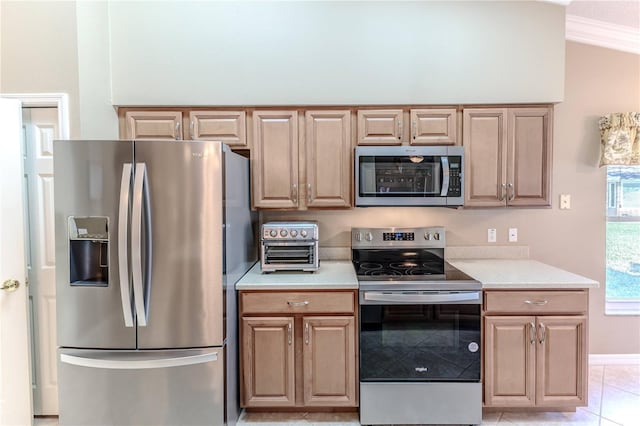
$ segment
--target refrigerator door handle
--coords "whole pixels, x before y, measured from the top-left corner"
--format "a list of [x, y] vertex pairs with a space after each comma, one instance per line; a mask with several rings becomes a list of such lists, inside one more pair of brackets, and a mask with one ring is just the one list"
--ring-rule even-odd
[[[139, 326], [147, 326], [148, 318], [148, 303], [150, 290], [152, 249], [151, 242], [152, 238], [150, 205], [148, 183], [145, 163], [137, 163], [135, 168], [133, 205], [132, 214], [132, 227], [131, 242], [132, 252], [131, 256], [132, 262], [132, 268], [134, 299], [138, 323]], [[145, 213], [144, 217], [145, 233], [145, 248], [146, 252], [145, 265], [144, 284], [143, 284], [142, 261], [142, 246], [143, 208]]]
[[216, 361], [218, 360], [218, 352], [181, 356], [172, 356], [160, 358], [151, 358], [133, 359], [130, 356], [125, 358], [116, 356], [86, 357], [74, 355], [60, 354], [60, 361], [64, 363], [79, 366], [92, 368], [122, 370], [129, 369], [145, 369], [174, 367], [198, 364]]
[[128, 219], [130, 196], [130, 192], [132, 169], [132, 164], [128, 163], [124, 163], [122, 173], [119, 204], [118, 227], [118, 265], [120, 286], [121, 300], [125, 326], [130, 327], [134, 326], [130, 291], [129, 286], [130, 281], [128, 263]]

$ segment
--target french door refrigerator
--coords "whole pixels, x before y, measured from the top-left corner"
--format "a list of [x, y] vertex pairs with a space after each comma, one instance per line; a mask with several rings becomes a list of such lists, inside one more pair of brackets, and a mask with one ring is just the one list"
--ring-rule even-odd
[[234, 424], [238, 416], [237, 316], [234, 283], [256, 262], [256, 216], [249, 210], [249, 160], [233, 153], [221, 142], [189, 141], [110, 141], [64, 140], [54, 142], [54, 194], [56, 239], [57, 325], [60, 425], [209, 425]]

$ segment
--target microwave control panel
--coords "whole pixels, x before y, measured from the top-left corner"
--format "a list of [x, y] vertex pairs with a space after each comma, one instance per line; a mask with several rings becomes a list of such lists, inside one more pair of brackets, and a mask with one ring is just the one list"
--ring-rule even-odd
[[458, 197], [462, 195], [461, 192], [462, 184], [461, 157], [449, 157], [449, 187], [447, 195], [451, 197]]

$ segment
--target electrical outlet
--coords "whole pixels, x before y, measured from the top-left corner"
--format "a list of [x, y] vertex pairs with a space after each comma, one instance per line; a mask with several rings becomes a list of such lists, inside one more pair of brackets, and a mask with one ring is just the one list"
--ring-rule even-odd
[[508, 236], [509, 242], [517, 242], [518, 238], [518, 232], [517, 228], [509, 228], [509, 232]]
[[571, 195], [569, 194], [561, 194], [560, 197], [560, 209], [570, 209], [571, 207]]
[[487, 241], [490, 242], [496, 242], [496, 229], [494, 228], [489, 228], [488, 230], [487, 237]]

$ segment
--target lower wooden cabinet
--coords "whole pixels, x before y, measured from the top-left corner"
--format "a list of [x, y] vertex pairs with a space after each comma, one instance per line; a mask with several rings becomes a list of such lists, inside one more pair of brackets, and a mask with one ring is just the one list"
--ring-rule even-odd
[[[357, 407], [357, 378], [355, 292], [240, 292], [241, 332], [241, 403], [243, 407], [267, 408], [290, 407]], [[258, 297], [263, 303], [258, 305], [254, 302]], [[272, 313], [268, 316], [263, 316], [265, 311]]]
[[[500, 306], [505, 314], [495, 315], [488, 300], [485, 294], [485, 315], [484, 326], [485, 355], [484, 362], [484, 401], [486, 407], [573, 407], [586, 405], [587, 391], [587, 300], [585, 294], [583, 306], [567, 304], [554, 308], [557, 315], [512, 315], [517, 309], [513, 306]], [[539, 293], [528, 291], [522, 293], [522, 313], [542, 313], [554, 304], [554, 297], [567, 296], [561, 292], [543, 291]], [[512, 292], [511, 296], [515, 300], [520, 292]], [[576, 298], [584, 295], [582, 291], [576, 291]]]

